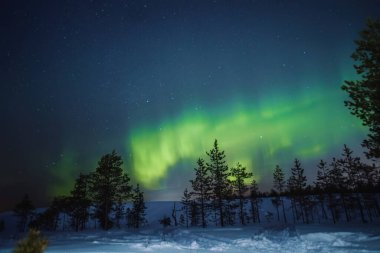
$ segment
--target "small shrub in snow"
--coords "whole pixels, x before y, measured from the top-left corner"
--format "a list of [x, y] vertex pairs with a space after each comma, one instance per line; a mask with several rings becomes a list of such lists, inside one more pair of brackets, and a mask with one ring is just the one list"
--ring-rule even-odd
[[171, 221], [170, 217], [168, 217], [165, 215], [160, 221], [159, 219], [160, 224], [162, 224], [164, 228], [165, 228], [171, 225]]
[[42, 253], [46, 248], [48, 244], [47, 240], [41, 236], [39, 231], [31, 229], [28, 234], [27, 238], [21, 240], [17, 243], [16, 247], [13, 252], [14, 253]]

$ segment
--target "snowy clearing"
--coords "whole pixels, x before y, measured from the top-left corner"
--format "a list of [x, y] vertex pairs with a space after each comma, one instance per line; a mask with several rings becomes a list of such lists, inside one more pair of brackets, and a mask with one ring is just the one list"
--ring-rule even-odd
[[[63, 231], [51, 232], [43, 232], [44, 236], [50, 241], [46, 253], [83, 252], [151, 252], [158, 253], [187, 252], [227, 252], [231, 253], [250, 252], [276, 253], [283, 252], [316, 252], [320, 253], [329, 252], [380, 252], [380, 225], [378, 221], [368, 224], [363, 224], [357, 221], [350, 223], [341, 223], [334, 225], [330, 222], [323, 224], [292, 224], [284, 225], [273, 220], [269, 222], [264, 219], [260, 224], [256, 223], [245, 226], [238, 226], [216, 227], [211, 225], [205, 229], [197, 227], [174, 227], [162, 228], [158, 221], [165, 214], [170, 215], [174, 202], [148, 202], [147, 218], [149, 225], [139, 230], [128, 229], [124, 226], [120, 229], [113, 229], [109, 231], [104, 231], [92, 228], [93, 220], [88, 223], [89, 229], [82, 232], [73, 232], [67, 228]], [[0, 218], [6, 221], [6, 229], [0, 233], [0, 253], [10, 253], [19, 239], [23, 238], [26, 234], [19, 234], [16, 230], [16, 220], [12, 212], [0, 214]], [[268, 199], [263, 204], [262, 214], [267, 210], [273, 211], [270, 207]]]
[[[338, 226], [303, 225], [298, 227], [288, 226], [257, 226], [221, 228], [211, 228], [203, 229], [199, 228], [189, 229], [182, 228], [178, 229], [171, 228], [167, 229], [149, 229], [137, 231], [115, 230], [105, 232], [101, 231], [89, 231], [77, 233], [73, 232], [60, 232], [45, 234], [49, 240], [49, 246], [46, 251], [51, 253], [72, 252], [164, 252], [168, 253], [175, 252], [320, 252], [380, 252], [380, 229], [374, 226], [357, 226], [353, 228]], [[11, 252], [16, 240], [8, 240], [5, 247], [0, 252]]]

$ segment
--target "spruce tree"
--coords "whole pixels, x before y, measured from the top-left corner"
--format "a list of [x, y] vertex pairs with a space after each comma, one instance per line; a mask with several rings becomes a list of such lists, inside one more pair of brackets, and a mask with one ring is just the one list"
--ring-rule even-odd
[[305, 175], [304, 174], [304, 170], [301, 165], [300, 161], [296, 158], [294, 161], [294, 165], [291, 169], [291, 173], [290, 180], [292, 184], [291, 184], [294, 190], [298, 192], [296, 193], [301, 193], [305, 190], [306, 186], [306, 182], [307, 180]]
[[[334, 210], [334, 215], [333, 217], [334, 223], [339, 220], [339, 212], [337, 208], [340, 204], [343, 208], [345, 213], [346, 221], [349, 222], [350, 220], [350, 214], [348, 208], [347, 190], [346, 180], [343, 174], [343, 171], [340, 164], [336, 158], [333, 158], [330, 164], [330, 168], [328, 172], [328, 178], [329, 186], [328, 191], [330, 195], [328, 198], [332, 200], [329, 202], [330, 208]], [[334, 193], [339, 193], [339, 202], [334, 198]]]
[[[294, 209], [297, 219], [300, 215], [304, 223], [308, 223], [308, 216], [307, 209], [305, 208], [307, 200], [307, 197], [305, 197], [306, 182], [307, 180], [306, 176], [304, 174], [304, 170], [301, 165], [300, 161], [296, 158], [294, 161], [294, 165], [291, 169], [291, 175], [288, 181], [288, 185], [290, 193], [293, 198]], [[299, 211], [297, 207], [297, 206], [299, 206]]]
[[110, 216], [111, 212], [115, 210], [116, 204], [120, 201], [125, 201], [130, 195], [131, 188], [129, 184], [130, 179], [127, 174], [123, 172], [122, 166], [123, 162], [121, 157], [114, 151], [111, 152], [113, 153], [102, 156], [99, 162], [95, 172], [91, 174], [91, 179], [90, 190], [92, 194], [92, 198], [95, 204], [95, 216], [98, 220], [102, 228], [106, 230], [112, 227], [113, 223]]
[[362, 180], [362, 169], [363, 167], [359, 157], [353, 157], [353, 151], [346, 145], [344, 145], [343, 150], [342, 156], [341, 157], [338, 161], [339, 165], [342, 169], [343, 176], [345, 177], [345, 182], [347, 189], [348, 190], [353, 191], [357, 191], [360, 185], [360, 181]]
[[219, 221], [222, 228], [225, 224], [224, 217], [225, 201], [229, 196], [231, 192], [230, 186], [230, 182], [228, 178], [229, 173], [228, 171], [228, 167], [225, 160], [226, 155], [225, 155], [224, 151], [220, 150], [218, 144], [217, 140], [214, 141], [213, 149], [206, 153], [210, 159], [210, 163], [207, 163], [207, 167], [210, 171], [212, 180], [211, 184], [213, 193], [213, 197], [214, 207], [217, 212], [219, 216]]
[[33, 213], [35, 209], [32, 203], [27, 194], [25, 194], [22, 200], [18, 203], [16, 205], [13, 210], [13, 211], [18, 218], [17, 226], [20, 232], [25, 232], [26, 228], [32, 217]]
[[191, 195], [186, 188], [184, 191], [181, 201], [182, 205], [182, 208], [184, 212], [184, 217], [187, 229], [189, 226], [189, 222], [191, 219], [191, 203], [192, 203], [191, 199]]
[[342, 89], [348, 93], [350, 99], [345, 101], [345, 105], [351, 112], [354, 115], [360, 119], [364, 125], [369, 127], [369, 131], [368, 138], [361, 144], [368, 150], [366, 153], [367, 157], [376, 159], [380, 158], [380, 20], [375, 20], [369, 19], [367, 22], [367, 26], [364, 30], [360, 32], [360, 39], [355, 41], [357, 48], [351, 57], [355, 60], [356, 64], [354, 66], [355, 69], [360, 78], [354, 81], [346, 81], [342, 87]]
[[356, 203], [356, 207], [358, 207], [360, 212], [362, 222], [365, 224], [366, 220], [364, 216], [364, 213], [361, 195], [358, 191], [360, 183], [362, 176], [361, 172], [363, 167], [360, 158], [352, 156], [353, 152], [348, 146], [344, 145], [342, 157], [338, 161], [338, 162], [342, 169], [343, 174], [345, 177], [345, 183], [348, 191], [351, 192], [351, 202]]
[[202, 227], [206, 227], [207, 225], [206, 216], [207, 218], [207, 212], [208, 202], [210, 199], [212, 188], [212, 179], [210, 176], [210, 170], [205, 164], [204, 159], [198, 158], [197, 163], [198, 167], [194, 168], [196, 176], [194, 180], [190, 180], [193, 191], [189, 194], [194, 197], [194, 199], [200, 207], [200, 212]]
[[317, 166], [318, 170], [317, 171], [317, 176], [315, 184], [318, 195], [319, 204], [320, 204], [322, 212], [322, 217], [327, 220], [327, 216], [325, 208], [325, 193], [327, 193], [330, 182], [329, 183], [328, 173], [328, 169], [326, 161], [320, 160], [319, 164]]
[[329, 185], [329, 179], [328, 175], [329, 171], [326, 162], [322, 160], [321, 159], [317, 166], [318, 169], [317, 172], [316, 184], [317, 188], [322, 190], [323, 191], [327, 190], [326, 189]]
[[285, 207], [284, 202], [282, 198], [282, 193], [283, 195], [286, 185], [285, 176], [282, 169], [279, 165], [276, 165], [275, 169], [273, 173], [273, 181], [274, 189], [278, 192], [279, 202], [281, 203], [282, 207], [284, 222], [287, 223], [287, 220], [285, 211]]
[[246, 223], [244, 217], [245, 216], [244, 209], [244, 193], [247, 192], [248, 188], [246, 184], [245, 185], [245, 180], [249, 179], [253, 177], [253, 175], [251, 172], [247, 172], [245, 167], [244, 167], [239, 163], [237, 163], [236, 167], [232, 167], [229, 175], [234, 178], [231, 182], [233, 189], [239, 200], [239, 214], [240, 222], [243, 226]]
[[333, 192], [346, 192], [347, 190], [346, 180], [344, 176], [343, 177], [343, 172], [339, 162], [338, 162], [336, 158], [333, 158], [331, 163], [330, 164], [330, 168], [328, 171], [328, 177], [327, 181], [329, 186]]
[[69, 208], [69, 204], [68, 197], [62, 196], [58, 196], [60, 197], [54, 197], [51, 203], [47, 209], [43, 212], [36, 215], [35, 219], [30, 223], [30, 227], [34, 229], [42, 230], [55, 231], [58, 229], [59, 222], [61, 221], [60, 216], [61, 212], [62, 213], [68, 212]]

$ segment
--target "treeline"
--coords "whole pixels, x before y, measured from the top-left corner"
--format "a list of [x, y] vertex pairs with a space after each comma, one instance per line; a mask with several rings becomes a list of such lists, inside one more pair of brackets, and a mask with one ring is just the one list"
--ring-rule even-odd
[[[165, 215], [160, 222], [163, 226], [176, 225], [206, 227], [210, 225], [217, 226], [245, 225], [249, 223], [260, 223], [264, 219], [268, 221], [276, 220], [285, 223], [301, 223], [330, 222], [335, 224], [340, 221], [350, 222], [356, 220], [366, 223], [380, 217], [379, 197], [380, 187], [380, 170], [374, 165], [368, 165], [358, 157], [354, 157], [352, 151], [345, 144], [341, 156], [328, 162], [321, 160], [316, 166], [316, 180], [309, 185], [300, 160], [296, 159], [287, 174], [278, 164], [273, 170], [273, 186], [270, 192], [261, 192], [252, 172], [239, 163], [232, 167], [228, 167], [225, 153], [215, 140], [212, 149], [206, 153], [207, 160], [199, 158], [194, 169], [194, 178], [190, 180], [190, 188], [184, 190], [180, 207], [173, 206], [171, 217]], [[90, 220], [93, 228], [109, 229], [113, 227], [121, 228], [121, 224], [126, 224], [130, 228], [139, 228], [147, 223], [144, 196], [138, 184], [134, 187], [131, 186], [129, 176], [120, 168], [123, 162], [120, 156], [114, 151], [101, 157], [95, 172], [79, 175], [69, 196], [55, 197], [49, 207], [43, 212], [37, 213], [27, 195], [13, 210], [18, 217], [18, 229], [23, 232], [29, 227], [34, 229], [54, 231], [58, 229], [64, 230], [69, 225], [75, 232], [89, 227]], [[270, 200], [274, 210], [272, 213], [267, 207], [264, 212], [262, 206], [264, 199]], [[131, 201], [130, 208], [126, 208], [126, 201]]]
[[[251, 172], [247, 172], [246, 168], [239, 163], [230, 168], [227, 166], [225, 153], [219, 147], [216, 139], [212, 148], [207, 154], [208, 161], [199, 158], [194, 169], [195, 177], [190, 181], [191, 189], [185, 189], [182, 198], [183, 210], [182, 219], [185, 226], [200, 226], [205, 227], [210, 224], [218, 226], [233, 225], [237, 223], [244, 225], [248, 223], [259, 223], [263, 217], [268, 221], [275, 219], [284, 223], [293, 222], [311, 223], [318, 222], [330, 222], [335, 223], [342, 220], [349, 222], [359, 217], [362, 223], [371, 222], [375, 218], [380, 216], [380, 212], [378, 194], [380, 190], [380, 170], [374, 165], [369, 165], [361, 161], [360, 157], [354, 157], [352, 150], [345, 145], [341, 157], [332, 159], [329, 163], [321, 160], [316, 167], [317, 174], [315, 182], [308, 184], [306, 175], [300, 161], [296, 158], [292, 167], [289, 172], [289, 177], [285, 179], [285, 172], [278, 164], [273, 171], [273, 189], [269, 192], [261, 192]], [[263, 213], [260, 208], [264, 198], [269, 198], [275, 210], [275, 214], [268, 211]]]
[[[95, 221], [94, 224], [95, 229], [98, 225], [103, 229], [107, 230], [113, 227], [121, 227], [121, 219], [126, 219], [126, 224], [132, 228], [138, 228], [146, 223], [146, 208], [144, 200], [144, 195], [138, 184], [134, 187], [131, 186], [129, 176], [123, 171], [122, 166], [123, 162], [121, 157], [114, 150], [112, 153], [102, 156], [95, 171], [88, 174], [80, 174], [76, 180], [73, 188], [68, 196], [63, 196], [55, 197], [49, 207], [43, 212], [37, 213], [28, 195], [25, 195], [22, 201], [16, 205], [13, 211], [18, 218], [18, 228], [20, 232], [24, 232], [28, 227], [33, 229], [55, 231], [61, 223], [62, 231], [68, 223], [72, 229], [76, 231], [84, 230], [88, 225], [90, 218]], [[131, 200], [132, 204], [131, 208], [126, 208], [125, 204], [127, 200]]]

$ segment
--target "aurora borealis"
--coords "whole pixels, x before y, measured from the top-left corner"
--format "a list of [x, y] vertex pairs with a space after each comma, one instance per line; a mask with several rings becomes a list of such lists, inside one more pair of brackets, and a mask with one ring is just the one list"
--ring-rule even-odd
[[[354, 122], [346, 112], [335, 119], [330, 118], [330, 109], [338, 106], [334, 101], [340, 101], [339, 96], [327, 96], [317, 91], [309, 91], [306, 95], [279, 99], [265, 103], [258, 107], [249, 106], [249, 103], [226, 105], [216, 111], [183, 113], [178, 119], [170, 119], [151, 129], [138, 128], [132, 135], [131, 140], [132, 153], [134, 158], [133, 168], [137, 168], [134, 173], [141, 183], [150, 188], [160, 187], [160, 181], [165, 178], [176, 165], [183, 160], [193, 162], [199, 157], [205, 157], [205, 151], [210, 150], [210, 142], [216, 137], [227, 152], [229, 165], [234, 166], [238, 162], [242, 163], [255, 172], [255, 177], [258, 181], [263, 173], [262, 169], [274, 168], [276, 164], [287, 164], [292, 161], [288, 157], [299, 157], [306, 160], [329, 156], [329, 151], [334, 151], [336, 143], [344, 143], [348, 137], [361, 132], [360, 122]], [[347, 126], [346, 122], [353, 122]]]
[[124, 166], [134, 183], [139, 182], [151, 200], [178, 199], [187, 185], [198, 157], [206, 158], [205, 151], [209, 151], [215, 138], [226, 153], [228, 163], [232, 166], [239, 162], [253, 172], [261, 188], [268, 190], [271, 186], [271, 173], [277, 163], [288, 171], [295, 157], [300, 159], [311, 182], [318, 160], [340, 155], [343, 144], [350, 145], [358, 155], [362, 152], [360, 144], [367, 130], [343, 105], [345, 94], [340, 88], [343, 81], [356, 78], [350, 56], [355, 47], [353, 41], [364, 26], [366, 17], [376, 17], [380, 11], [378, 1], [162, 1], [41, 1], [35, 4], [28, 1], [5, 1], [2, 5], [0, 18], [2, 31], [1, 48], [1, 161], [0, 192], [0, 209], [8, 209], [27, 192], [37, 205], [44, 205], [54, 195], [68, 193], [77, 175], [93, 171], [100, 157], [114, 149], [123, 156]]

